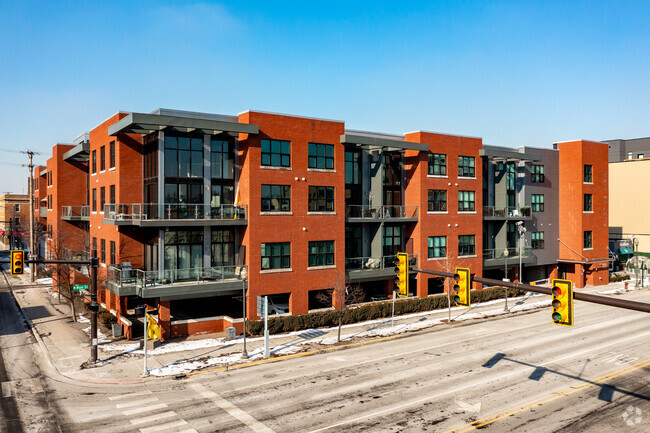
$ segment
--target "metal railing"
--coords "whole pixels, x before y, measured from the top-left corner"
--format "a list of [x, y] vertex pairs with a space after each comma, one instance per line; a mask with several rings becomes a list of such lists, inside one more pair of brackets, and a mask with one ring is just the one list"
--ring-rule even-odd
[[382, 206], [360, 205], [348, 205], [346, 208], [346, 217], [351, 218], [385, 219], [388, 218], [417, 218], [418, 205], [386, 205]]
[[89, 218], [90, 213], [90, 209], [88, 205], [83, 205], [81, 206], [62, 206], [62, 218], [75, 219], [80, 219]]
[[[500, 249], [487, 249], [483, 250], [483, 260], [500, 259], [506, 260], [505, 252], [505, 248]], [[520, 249], [518, 248], [508, 248], [508, 254], [507, 258], [510, 259], [515, 258], [519, 259]], [[532, 249], [531, 247], [524, 247], [522, 251], [522, 257], [527, 258], [531, 257]]]
[[124, 285], [135, 285], [141, 287], [149, 287], [165, 285], [169, 285], [181, 282], [185, 283], [193, 281], [197, 283], [206, 282], [215, 282], [231, 280], [243, 280], [247, 279], [247, 265], [230, 266], [198, 267], [194, 268], [146, 271], [138, 269], [122, 269], [112, 266], [108, 266], [107, 280], [120, 287]]
[[530, 212], [531, 210], [529, 206], [521, 206], [517, 207], [507, 206], [483, 206], [483, 217], [508, 218], [521, 218], [528, 217], [532, 214]]
[[162, 220], [210, 220], [247, 219], [247, 205], [242, 204], [238, 205], [227, 204], [216, 206], [201, 204], [171, 203], [137, 203], [133, 204], [106, 204], [104, 208], [104, 220], [121, 221]]
[[[389, 255], [391, 256], [369, 257], [346, 258], [346, 270], [365, 270], [388, 269], [392, 269], [395, 267], [396, 255]], [[417, 263], [418, 255], [409, 255], [410, 266], [415, 266]]]

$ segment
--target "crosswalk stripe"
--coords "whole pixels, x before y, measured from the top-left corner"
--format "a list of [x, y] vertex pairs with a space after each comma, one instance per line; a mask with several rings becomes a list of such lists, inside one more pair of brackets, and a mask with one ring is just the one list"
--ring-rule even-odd
[[129, 416], [139, 414], [145, 412], [149, 412], [160, 409], [168, 407], [168, 405], [164, 403], [159, 403], [161, 404], [157, 404], [143, 407], [135, 409], [124, 411], [123, 412], [124, 416]]
[[118, 409], [130, 407], [141, 406], [159, 401], [158, 398], [154, 398], [139, 400], [116, 404], [116, 406]]
[[172, 428], [177, 427], [188, 424], [186, 421], [182, 420], [178, 420], [171, 422], [167, 423], [149, 427], [138, 429], [142, 433], [150, 433]]
[[1, 383], [2, 398], [7, 398], [12, 396], [15, 392], [15, 382], [13, 381], [7, 381]]
[[149, 423], [158, 420], [167, 418], [172, 417], [177, 415], [176, 412], [172, 411], [169, 411], [161, 413], [131, 420], [130, 422], [135, 425]]
[[118, 395], [109, 397], [109, 400], [113, 401], [118, 400], [128, 399], [134, 397], [145, 395], [149, 395], [153, 392], [149, 390], [146, 391], [138, 392], [127, 394]]

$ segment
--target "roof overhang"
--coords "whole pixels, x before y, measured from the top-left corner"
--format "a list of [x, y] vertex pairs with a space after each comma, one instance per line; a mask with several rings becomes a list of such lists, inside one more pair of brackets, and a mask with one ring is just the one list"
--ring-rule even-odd
[[63, 160], [69, 162], [88, 162], [89, 158], [90, 144], [87, 142], [83, 142], [78, 144], [73, 148], [63, 154]]
[[614, 261], [614, 259], [610, 258], [600, 258], [600, 259], [578, 260], [560, 259], [556, 260], [561, 263], [578, 264], [592, 264], [602, 262], [607, 262]]
[[108, 127], [108, 135], [115, 136], [122, 133], [144, 134], [170, 129], [184, 133], [196, 132], [211, 135], [217, 135], [223, 133], [239, 134], [240, 133], [256, 134], [260, 131], [258, 125], [224, 121], [175, 116], [138, 113], [130, 113], [125, 117]]
[[46, 169], [41, 170], [39, 174], [39, 176], [46, 176], [47, 174], [47, 168], [44, 168]]
[[534, 155], [507, 150], [484, 147], [479, 150], [479, 156], [488, 158], [494, 162], [537, 162], [542, 160]]
[[409, 142], [395, 139], [352, 134], [342, 134], [340, 137], [341, 143], [360, 147], [381, 148], [388, 151], [395, 150], [409, 150], [428, 151], [430, 147], [426, 144], [413, 142]]

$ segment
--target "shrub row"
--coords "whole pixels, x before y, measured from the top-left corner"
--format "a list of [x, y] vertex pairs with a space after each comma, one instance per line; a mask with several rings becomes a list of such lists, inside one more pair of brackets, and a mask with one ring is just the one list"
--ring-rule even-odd
[[629, 278], [631, 277], [627, 274], [622, 274], [624, 275], [619, 275], [611, 276], [610, 278], [610, 282], [618, 282], [631, 279]]
[[[314, 328], [338, 326], [340, 312], [335, 310], [329, 310], [300, 315], [269, 317], [269, 333], [274, 334]], [[392, 301], [383, 301], [352, 306], [342, 312], [342, 324], [348, 324], [381, 318], [391, 317], [392, 307]], [[412, 298], [396, 300], [395, 305], [395, 316], [411, 313], [429, 311], [448, 307], [448, 298], [446, 294], [441, 294], [424, 298]], [[503, 287], [493, 287], [471, 292], [472, 303], [479, 303], [502, 298], [505, 292]], [[248, 320], [247, 325], [248, 332], [253, 335], [261, 335], [264, 330], [264, 320]], [[523, 292], [517, 289], [508, 288], [508, 297], [518, 296]]]

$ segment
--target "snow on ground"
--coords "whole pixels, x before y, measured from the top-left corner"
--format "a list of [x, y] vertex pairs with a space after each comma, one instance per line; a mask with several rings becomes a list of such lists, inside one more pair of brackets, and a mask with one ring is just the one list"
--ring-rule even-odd
[[49, 284], [49, 285], [53, 284], [53, 281], [51, 277], [47, 277], [49, 278], [43, 278], [37, 279], [34, 281], [38, 284]]

